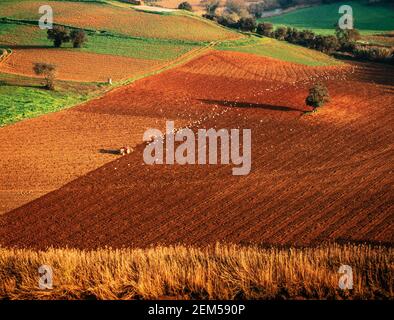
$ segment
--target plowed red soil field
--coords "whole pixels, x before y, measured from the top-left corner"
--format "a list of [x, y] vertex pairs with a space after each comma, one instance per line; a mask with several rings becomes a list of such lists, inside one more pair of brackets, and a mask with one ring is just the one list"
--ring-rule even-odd
[[138, 74], [143, 74], [159, 66], [159, 61], [152, 60], [136, 59], [126, 57], [98, 54], [55, 49], [22, 48], [24, 49], [15, 49], [13, 53], [0, 65], [0, 72], [31, 76], [35, 76], [33, 70], [33, 63], [38, 62], [43, 62], [55, 65], [57, 70], [57, 78], [63, 80], [67, 80], [91, 82], [103, 82], [111, 78], [116, 81], [126, 79]]
[[[76, 1], [50, 1], [50, 5], [56, 15], [56, 23], [77, 27], [104, 31], [109, 31], [138, 37], [200, 41], [213, 41], [239, 38], [239, 34], [224, 28], [219, 27], [210, 21], [180, 14], [173, 14], [169, 15], [148, 13], [127, 8], [128, 5], [120, 4], [115, 1], [111, 4]], [[38, 7], [49, 4], [45, 1], [14, 1], [11, 3], [0, 1], [0, 11], [2, 17], [9, 17], [17, 19], [38, 20], [41, 16], [38, 11]]]
[[[104, 246], [119, 247], [123, 246], [142, 247], [160, 243], [167, 244], [181, 243], [203, 245], [220, 241], [242, 243], [313, 244], [328, 240], [381, 241], [394, 243], [394, 173], [393, 90], [393, 67], [375, 64], [354, 64], [341, 68], [309, 68], [250, 55], [225, 52], [212, 52], [185, 65], [139, 82], [132, 86], [113, 92], [111, 96], [67, 111], [97, 117], [159, 117], [164, 114], [167, 119], [192, 120], [194, 128], [250, 128], [252, 132], [252, 170], [248, 176], [231, 176], [232, 165], [143, 165], [142, 153], [144, 145], [139, 145], [132, 154], [115, 160], [22, 207], [0, 216], [0, 245], [44, 248], [48, 246], [90, 248]], [[301, 115], [305, 109], [304, 100], [309, 87], [319, 79], [327, 84], [332, 100], [316, 114]], [[43, 173], [31, 172], [31, 182], [44, 175], [45, 170], [58, 170], [49, 160]], [[5, 128], [9, 138], [15, 129], [21, 130], [30, 121]], [[6, 170], [10, 181], [19, 169], [15, 166], [2, 171], [1, 180]], [[84, 124], [82, 120], [71, 133], [79, 135]], [[67, 152], [67, 157], [74, 158], [74, 154]], [[182, 121], [175, 121], [176, 125], [182, 126]], [[68, 134], [65, 130], [58, 138]], [[26, 140], [19, 147], [28, 145]]]

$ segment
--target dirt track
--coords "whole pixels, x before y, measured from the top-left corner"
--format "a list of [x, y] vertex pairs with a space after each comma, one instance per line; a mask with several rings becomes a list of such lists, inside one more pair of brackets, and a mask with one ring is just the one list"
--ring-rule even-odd
[[[360, 240], [394, 242], [394, 194], [393, 186], [394, 140], [392, 107], [394, 103], [392, 78], [393, 68], [388, 66], [359, 64], [356, 68], [307, 68], [283, 63], [281, 68], [268, 68], [270, 60], [243, 54], [214, 52], [184, 66], [138, 82], [133, 86], [115, 92], [111, 99], [105, 98], [68, 111], [88, 116], [129, 117], [159, 117], [164, 114], [167, 119], [202, 120], [195, 123], [196, 127], [211, 128], [252, 128], [252, 171], [248, 176], [236, 177], [231, 175], [231, 166], [148, 166], [142, 164], [142, 145], [132, 154], [105, 165], [43, 197], [0, 217], [0, 244], [42, 248], [48, 246], [67, 246], [85, 248], [104, 246], [146, 246], [159, 243], [207, 244], [218, 241], [293, 244], [309, 244], [329, 240]], [[304, 102], [311, 76], [324, 81], [328, 86], [332, 99], [324, 109], [311, 116], [301, 116], [301, 111], [306, 110]], [[230, 74], [235, 66], [247, 73], [248, 77], [225, 78], [226, 68]]]

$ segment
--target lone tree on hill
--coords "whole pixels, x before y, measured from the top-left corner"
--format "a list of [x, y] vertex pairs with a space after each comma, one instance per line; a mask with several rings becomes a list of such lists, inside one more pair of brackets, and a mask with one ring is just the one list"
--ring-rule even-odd
[[178, 9], [189, 11], [193, 11], [192, 8], [191, 4], [189, 2], [185, 1], [186, 2], [182, 2], [178, 5]]
[[61, 47], [62, 43], [65, 43], [70, 41], [70, 39], [69, 30], [66, 28], [62, 26], [55, 26], [51, 29], [48, 29], [47, 33], [47, 37], [49, 40], [53, 40], [55, 48], [56, 47]]
[[43, 75], [45, 79], [46, 82], [44, 87], [50, 90], [54, 90], [55, 88], [54, 84], [56, 67], [53, 65], [45, 63], [34, 63], [33, 66], [33, 70], [36, 75]]
[[305, 101], [306, 105], [313, 107], [315, 109], [318, 107], [322, 106], [327, 102], [328, 102], [330, 98], [329, 95], [328, 90], [322, 83], [318, 83], [311, 88], [309, 90], [309, 94], [306, 99]]
[[76, 48], [81, 48], [84, 43], [88, 41], [86, 34], [84, 30], [78, 29], [80, 30], [73, 30], [70, 34], [70, 38], [73, 44], [73, 47]]

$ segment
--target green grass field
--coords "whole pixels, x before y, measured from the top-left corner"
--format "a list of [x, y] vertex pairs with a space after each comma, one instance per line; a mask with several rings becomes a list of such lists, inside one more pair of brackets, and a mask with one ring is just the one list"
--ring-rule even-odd
[[[91, 32], [88, 35], [88, 42], [80, 49], [74, 49], [86, 52], [105, 54], [116, 55], [134, 58], [156, 60], [163, 60], [167, 61], [172, 60], [186, 53], [191, 50], [204, 45], [195, 41], [172, 40], [145, 38], [136, 38], [108, 33], [103, 34]], [[25, 46], [53, 46], [52, 42], [47, 39], [46, 30], [41, 30], [35, 26], [31, 25], [4, 22], [0, 21], [0, 47], [5, 47], [14, 45]], [[61, 46], [64, 48], [71, 48], [72, 46], [69, 42]]]
[[105, 87], [95, 84], [84, 83], [84, 84], [65, 82], [57, 82], [57, 91], [51, 91], [44, 89], [40, 79], [34, 79], [19, 76], [0, 73], [0, 127], [9, 124], [28, 118], [31, 118], [43, 114], [57, 111], [74, 105], [87, 100], [105, 91]]
[[363, 34], [369, 34], [380, 33], [386, 31], [394, 30], [394, 7], [386, 5], [368, 5], [354, 1], [350, 1], [341, 3], [341, 2], [316, 6], [308, 8], [299, 9], [279, 16], [259, 19], [259, 22], [266, 21], [271, 22], [277, 26], [287, 25], [301, 29], [310, 29], [317, 33], [324, 34], [333, 34], [335, 29], [334, 26], [340, 17], [338, 10], [341, 5], [345, 4], [350, 5], [353, 9], [353, 13], [355, 26]]
[[329, 56], [317, 51], [290, 44], [286, 42], [268, 38], [249, 37], [249, 38], [240, 40], [223, 42], [223, 43], [217, 46], [217, 49], [222, 50], [241, 52], [265, 56], [285, 61], [300, 64], [311, 66], [326, 66], [341, 63]]

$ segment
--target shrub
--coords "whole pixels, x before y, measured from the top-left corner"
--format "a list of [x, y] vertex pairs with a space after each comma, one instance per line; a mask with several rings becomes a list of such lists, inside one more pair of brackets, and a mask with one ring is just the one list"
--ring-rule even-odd
[[248, 31], [253, 32], [256, 28], [256, 22], [255, 18], [251, 17], [242, 17], [239, 21], [239, 28], [243, 31]]
[[220, 0], [203, 0], [199, 3], [205, 8], [207, 14], [203, 15], [204, 17], [212, 20], [215, 15], [216, 11], [220, 4]]
[[238, 14], [234, 12], [232, 13], [224, 12], [223, 15], [219, 16], [216, 17], [216, 21], [220, 24], [229, 27], [234, 28], [238, 28], [239, 26], [239, 22], [240, 18]]
[[285, 38], [285, 40], [291, 43], [298, 43], [300, 39], [300, 32], [295, 28], [288, 27], [287, 30]]
[[354, 56], [359, 59], [374, 61], [381, 62], [385, 62], [389, 61], [393, 59], [393, 53], [391, 49], [380, 47], [356, 47], [353, 51]]
[[36, 75], [43, 75], [45, 79], [46, 82], [45, 87], [50, 90], [54, 90], [55, 88], [54, 84], [56, 67], [53, 65], [45, 63], [34, 63], [33, 66], [33, 70]]
[[338, 39], [334, 36], [323, 36], [317, 35], [313, 41], [313, 48], [320, 51], [327, 53], [331, 53], [335, 51], [339, 48], [339, 44]]
[[316, 36], [311, 30], [303, 30], [299, 32], [298, 38], [298, 44], [299, 44], [306, 47], [311, 48], [313, 47], [313, 42]]
[[69, 42], [70, 40], [69, 30], [66, 28], [62, 26], [55, 26], [51, 29], [48, 29], [47, 33], [47, 37], [49, 40], [53, 40], [55, 48], [56, 47], [61, 47], [62, 43]]
[[338, 27], [336, 29], [336, 33], [335, 33], [339, 43], [340, 49], [341, 51], [348, 52], [353, 52], [353, 49], [354, 51], [356, 44], [355, 46], [356, 41], [361, 39], [360, 32], [356, 29], [347, 29], [343, 30]]
[[257, 25], [257, 29], [256, 32], [261, 35], [270, 37], [271, 35], [272, 37], [273, 28], [273, 24], [268, 22], [262, 22], [264, 23], [260, 23]]
[[84, 30], [73, 30], [70, 35], [70, 38], [73, 44], [73, 47], [76, 48], [81, 48], [84, 43], [87, 42], [87, 38], [86, 34]]
[[284, 40], [287, 34], [287, 28], [283, 27], [279, 27], [275, 30], [274, 34], [275, 38], [279, 40]]
[[182, 2], [178, 5], [178, 9], [189, 11], [193, 11], [191, 4], [189, 2], [185, 1], [186, 2]]
[[328, 90], [323, 84], [319, 83], [310, 88], [309, 93], [305, 101], [306, 105], [316, 108], [321, 106], [328, 102], [330, 98], [329, 97]]

